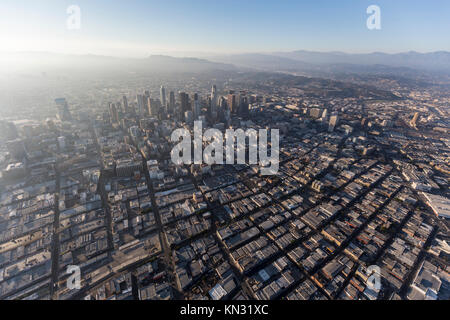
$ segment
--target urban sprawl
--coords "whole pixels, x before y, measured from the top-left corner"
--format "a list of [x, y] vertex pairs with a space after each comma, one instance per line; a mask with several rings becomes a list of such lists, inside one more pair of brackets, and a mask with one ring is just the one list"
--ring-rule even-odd
[[[168, 82], [104, 90], [102, 95], [77, 99], [76, 95], [53, 96], [54, 102], [45, 109], [28, 110], [0, 121], [0, 299], [187, 300], [240, 300], [415, 299], [450, 300], [449, 274], [450, 160], [449, 108], [450, 98], [432, 91], [391, 88], [392, 95], [384, 95], [363, 91], [350, 94], [334, 94], [335, 87], [311, 95], [313, 83], [303, 87], [284, 81], [256, 85], [252, 82], [215, 81], [190, 78], [184, 83]], [[172, 132], [181, 127], [193, 133], [194, 121], [202, 122], [203, 131], [213, 127], [224, 133], [228, 129], [279, 129], [279, 173], [262, 176], [260, 164], [173, 164], [170, 153], [176, 143], [171, 141]], [[68, 285], [73, 265], [80, 269], [80, 288]]]

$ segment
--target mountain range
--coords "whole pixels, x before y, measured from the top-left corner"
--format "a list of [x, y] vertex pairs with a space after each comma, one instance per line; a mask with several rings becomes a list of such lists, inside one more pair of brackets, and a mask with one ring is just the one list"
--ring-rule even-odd
[[265, 53], [252, 53], [228, 55], [219, 55], [207, 57], [210, 61], [220, 62], [269, 71], [294, 72], [305, 72], [305, 73], [322, 71], [327, 69], [335, 71], [347, 68], [353, 69], [353, 71], [370, 72], [377, 72], [381, 71], [386, 72], [391, 68], [403, 68], [403, 70], [409, 69], [421, 71], [442, 72], [450, 73], [450, 52], [441, 51], [426, 53], [421, 53], [413, 51], [401, 53], [391, 54], [379, 52], [360, 54], [353, 54], [341, 52], [319, 52], [299, 50], [300, 51]]
[[223, 55], [213, 55], [202, 59], [190, 57], [178, 58], [162, 55], [152, 55], [146, 58], [121, 58], [105, 56], [87, 55], [72, 55], [49, 53], [35, 53], [27, 52], [4, 54], [0, 54], [0, 68], [10, 72], [17, 70], [24, 72], [35, 70], [42, 72], [50, 72], [56, 70], [60, 72], [72, 71], [74, 72], [129, 73], [161, 72], [166, 73], [199, 73], [207, 71], [238, 71], [247, 70], [281, 72], [301, 75], [327, 77], [329, 75], [344, 74], [389, 74], [413, 76], [420, 73], [427, 72], [450, 75], [450, 52], [442, 51], [426, 53], [419, 53], [414, 51], [392, 54], [378, 52], [363, 54], [353, 54], [341, 52], [319, 52], [299, 50], [290, 52], [254, 53]]

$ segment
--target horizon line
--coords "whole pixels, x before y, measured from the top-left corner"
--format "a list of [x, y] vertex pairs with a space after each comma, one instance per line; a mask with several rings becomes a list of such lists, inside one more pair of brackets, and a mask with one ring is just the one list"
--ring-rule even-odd
[[189, 55], [175, 56], [178, 54], [197, 54], [211, 57], [214, 56], [227, 56], [249, 54], [274, 55], [281, 53], [305, 52], [312, 53], [333, 54], [360, 55], [381, 54], [392, 55], [410, 53], [424, 54], [441, 53], [450, 53], [450, 51], [444, 50], [437, 50], [424, 52], [412, 50], [393, 52], [378, 51], [356, 52], [352, 52], [337, 50], [324, 51], [318, 50], [296, 49], [294, 50], [266, 51], [252, 51], [230, 52], [226, 53], [203, 51], [192, 51], [188, 50], [172, 51], [151, 52], [145, 55], [139, 57], [126, 55], [108, 55], [85, 52], [87, 53], [71, 53], [52, 51], [48, 51], [40, 50], [36, 51], [30, 50], [4, 51], [0, 50], [0, 54], [49, 54], [69, 56], [76, 56], [80, 57], [85, 56], [92, 56], [110, 58], [144, 59], [154, 56], [161, 56], [181, 58], [201, 58], [194, 55], [190, 56]]

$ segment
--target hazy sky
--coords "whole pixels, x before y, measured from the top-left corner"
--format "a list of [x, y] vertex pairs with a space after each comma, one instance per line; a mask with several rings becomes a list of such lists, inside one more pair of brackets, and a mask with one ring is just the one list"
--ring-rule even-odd
[[[196, 53], [201, 52], [218, 53], [286, 51], [299, 49], [323, 51], [370, 52], [376, 51], [395, 52], [414, 50], [422, 52], [445, 50], [450, 51], [450, 0], [318, 0], [311, 1], [291, 0], [123, 0], [119, 1], [103, 0], [0, 0], [0, 35], [1, 51], [44, 51], [83, 54], [87, 53], [104, 55], [141, 57], [156, 53]], [[381, 30], [368, 30], [366, 26], [367, 17], [366, 8], [373, 3], [381, 8]], [[69, 16], [66, 11], [70, 5], [78, 5], [81, 10], [81, 30], [67, 30], [66, 23]]]

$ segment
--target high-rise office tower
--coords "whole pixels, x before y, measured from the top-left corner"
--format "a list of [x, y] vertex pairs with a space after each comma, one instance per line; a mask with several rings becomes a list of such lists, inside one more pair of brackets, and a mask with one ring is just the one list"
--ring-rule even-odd
[[193, 112], [190, 110], [189, 110], [184, 113], [185, 121], [187, 123], [192, 124], [194, 120], [193, 117]]
[[59, 98], [54, 100], [57, 106], [58, 110], [58, 118], [62, 121], [68, 121], [72, 120], [72, 117], [70, 112], [68, 106], [67, 102], [65, 98]]
[[123, 111], [126, 113], [129, 112], [129, 108], [127, 98], [124, 94], [123, 99], [123, 109], [124, 107]]
[[228, 96], [228, 107], [231, 112], [231, 113], [236, 114], [238, 111], [238, 105], [236, 101], [236, 95], [230, 93]]
[[223, 96], [221, 97], [220, 98], [219, 102], [219, 106], [222, 110], [223, 109], [227, 107], [227, 101]]
[[144, 94], [143, 100], [144, 104], [143, 109], [144, 115], [149, 115], [151, 114], [150, 109], [150, 101], [151, 99], [150, 95], [150, 91], [146, 90], [145, 89]]
[[218, 120], [219, 118], [222, 122], [224, 120], [225, 112], [228, 109], [227, 104], [227, 100], [225, 97], [221, 96], [219, 99], [219, 103], [218, 106], [219, 106], [217, 114]]
[[149, 114], [154, 117], [158, 117], [160, 113], [162, 108], [160, 100], [154, 99], [150, 99], [149, 97]]
[[170, 91], [169, 96], [169, 106], [168, 111], [169, 113], [173, 113], [175, 109], [176, 104], [175, 99], [175, 95], [174, 91]]
[[192, 110], [194, 119], [195, 121], [201, 114], [201, 106], [198, 93], [194, 93], [193, 98]]
[[145, 115], [144, 114], [144, 97], [145, 96], [137, 94], [139, 95], [137, 95], [137, 100], [138, 114], [141, 116]]
[[328, 130], [329, 132], [333, 132], [335, 128], [339, 121], [339, 119], [338, 114], [332, 114], [330, 118]]
[[166, 91], [164, 86], [161, 86], [160, 89], [160, 101], [163, 108], [167, 107], [166, 106]]
[[153, 115], [152, 112], [151, 107], [152, 109], [152, 100], [150, 96], [146, 98], [147, 102], [146, 103], [147, 111], [146, 111], [148, 115], [151, 115], [149, 116]]
[[198, 119], [199, 116], [201, 116], [201, 107], [200, 102], [197, 98], [197, 100], [194, 100], [194, 102], [193, 115], [195, 120]]
[[239, 113], [239, 114], [241, 117], [245, 117], [248, 115], [249, 111], [249, 107], [248, 98], [247, 96], [242, 96], [241, 94], [240, 98]]
[[246, 116], [248, 111], [248, 99], [245, 91], [240, 91], [239, 95], [237, 97], [237, 102], [238, 106], [237, 107], [237, 114], [242, 117]]
[[216, 85], [213, 85], [211, 91], [211, 114], [217, 112], [217, 94]]
[[114, 103], [110, 103], [109, 106], [110, 116], [112, 124], [113, 123], [119, 123], [120, 120], [118, 111]]
[[186, 111], [191, 111], [191, 109], [189, 101], [189, 96], [187, 93], [183, 92], [179, 92], [180, 108], [180, 110], [183, 115]]
[[326, 124], [328, 120], [328, 111], [327, 109], [323, 109], [325, 110], [323, 111], [320, 119], [323, 124]]

